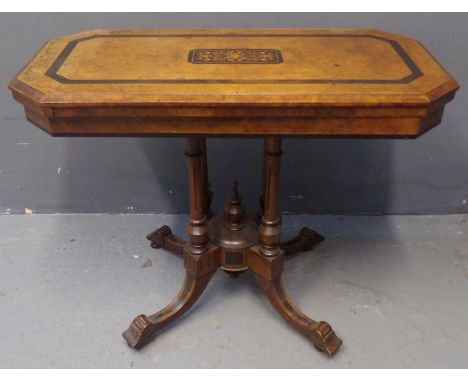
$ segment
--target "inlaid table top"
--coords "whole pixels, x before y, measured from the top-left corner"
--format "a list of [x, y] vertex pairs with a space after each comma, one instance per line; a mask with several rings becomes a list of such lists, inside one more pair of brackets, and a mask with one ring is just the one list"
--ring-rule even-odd
[[157, 29], [151, 30], [94, 30], [55, 39], [46, 43], [31, 61], [9, 84], [14, 97], [23, 104], [29, 120], [53, 135], [270, 135], [417, 136], [440, 122], [445, 104], [454, 97], [458, 84], [417, 40], [373, 29]]

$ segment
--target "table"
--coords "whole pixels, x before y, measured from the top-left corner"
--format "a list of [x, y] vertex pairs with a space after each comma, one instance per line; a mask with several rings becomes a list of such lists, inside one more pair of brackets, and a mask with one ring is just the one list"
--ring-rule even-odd
[[[278, 188], [283, 137], [416, 137], [440, 123], [446, 103], [453, 99], [459, 86], [420, 43], [410, 38], [372, 29], [155, 29], [151, 30], [94, 30], [55, 39], [46, 43], [9, 85], [14, 98], [23, 104], [27, 120], [54, 136], [185, 136], [190, 188], [190, 212], [187, 230], [189, 241], [174, 235], [169, 227], [164, 226], [147, 235], [153, 248], [163, 248], [183, 256], [186, 275], [181, 291], [171, 303], [157, 313], [137, 316], [123, 334], [129, 346], [138, 348], [150, 341], [161, 330], [189, 309], [200, 296], [218, 267], [234, 276], [250, 269], [271, 303], [284, 319], [311, 340], [315, 347], [331, 356], [338, 350], [342, 342], [327, 322], [313, 320], [302, 312], [287, 295], [282, 278], [284, 258], [296, 252], [309, 250], [324, 238], [305, 226], [294, 239], [281, 243], [281, 219]], [[222, 214], [215, 215], [210, 208], [212, 195], [208, 178], [206, 138], [215, 136], [244, 137], [264, 137], [263, 176], [259, 199], [259, 210], [247, 215], [235, 182]]]

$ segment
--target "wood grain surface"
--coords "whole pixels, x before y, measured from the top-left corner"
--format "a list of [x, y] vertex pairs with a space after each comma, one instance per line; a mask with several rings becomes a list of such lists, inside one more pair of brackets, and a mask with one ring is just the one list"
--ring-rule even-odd
[[54, 135], [269, 135], [367, 135], [416, 136], [440, 122], [444, 105], [454, 97], [458, 84], [440, 65], [420, 43], [409, 38], [373, 29], [166, 29], [162, 30], [95, 30], [59, 38], [48, 42], [10, 84], [14, 97], [25, 106], [27, 119]]

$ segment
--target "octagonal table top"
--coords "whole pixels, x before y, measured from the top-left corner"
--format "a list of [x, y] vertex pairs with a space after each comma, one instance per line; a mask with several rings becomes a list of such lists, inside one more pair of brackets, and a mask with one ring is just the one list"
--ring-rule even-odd
[[53, 135], [268, 135], [417, 136], [440, 122], [445, 104], [454, 97], [458, 84], [417, 40], [373, 29], [157, 29], [151, 30], [94, 30], [58, 38], [47, 42], [26, 66], [9, 84], [14, 97], [24, 105], [29, 120]]

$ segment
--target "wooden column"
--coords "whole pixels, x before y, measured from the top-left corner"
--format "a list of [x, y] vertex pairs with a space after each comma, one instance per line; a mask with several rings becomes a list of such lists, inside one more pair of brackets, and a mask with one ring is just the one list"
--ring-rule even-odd
[[265, 197], [265, 190], [266, 178], [265, 180], [266, 174], [266, 160], [267, 156], [266, 151], [266, 140], [265, 138], [264, 142], [263, 167], [262, 178], [261, 190], [260, 188], [259, 199], [260, 211], [257, 216], [260, 223], [264, 212], [264, 208], [265, 204], [264, 205]]
[[207, 150], [206, 145], [206, 138], [200, 138], [201, 149], [202, 153], [202, 167], [203, 187], [204, 191], [203, 195], [204, 201], [203, 200], [205, 214], [207, 219], [210, 219], [214, 213], [211, 211], [211, 207], [212, 193], [210, 187], [208, 176]]
[[187, 138], [185, 153], [188, 159], [190, 198], [190, 212], [189, 223], [187, 230], [190, 237], [190, 249], [193, 254], [201, 254], [207, 251], [208, 244], [208, 229], [206, 223], [205, 207], [206, 209], [204, 179], [204, 165], [202, 145], [202, 138]]
[[268, 256], [276, 256], [280, 251], [280, 235], [281, 231], [279, 211], [279, 177], [282, 151], [280, 138], [272, 137], [265, 138], [264, 159], [264, 209], [261, 224], [259, 228], [259, 232], [261, 245], [260, 250], [263, 255]]

